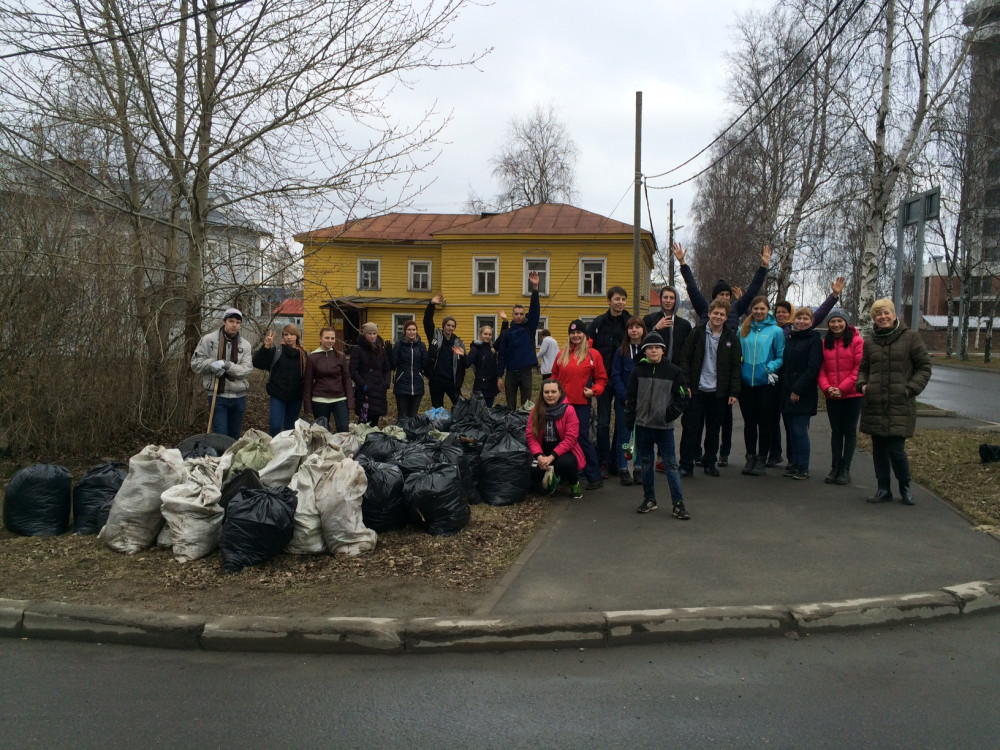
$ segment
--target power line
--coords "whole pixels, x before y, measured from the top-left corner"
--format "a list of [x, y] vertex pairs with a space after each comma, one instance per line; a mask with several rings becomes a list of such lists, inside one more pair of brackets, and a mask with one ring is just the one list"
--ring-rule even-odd
[[179, 22], [205, 15], [210, 12], [218, 12], [240, 7], [249, 3], [251, 0], [232, 0], [212, 9], [204, 9], [191, 12], [170, 21], [164, 21], [157, 24], [101, 39], [73, 44], [41, 48], [29, 48], [16, 52], [0, 55], [0, 61], [28, 55], [42, 55], [79, 49], [90, 48], [97, 44], [104, 44], [142, 35], [175, 25]]
[[[664, 190], [678, 187], [694, 180], [706, 173], [726, 158], [763, 124], [766, 119], [777, 109], [812, 69], [821, 56], [830, 48], [865, 4], [867, 0], [860, 0], [858, 4], [840, 27], [822, 48], [813, 60], [778, 99], [749, 129], [720, 156], [703, 169], [690, 177], [676, 183], [665, 186], [649, 186], [655, 190]], [[736, 125], [737, 120], [707, 147], [699, 152], [696, 157], [716, 143]], [[862, 44], [874, 30], [874, 20], [861, 39]], [[676, 170], [676, 169], [646, 178], [654, 179]], [[765, 90], [747, 109], [749, 109], [759, 102]], [[879, 11], [884, 8], [889, 0], [884, 0]], [[683, 163], [688, 164], [694, 157]]]

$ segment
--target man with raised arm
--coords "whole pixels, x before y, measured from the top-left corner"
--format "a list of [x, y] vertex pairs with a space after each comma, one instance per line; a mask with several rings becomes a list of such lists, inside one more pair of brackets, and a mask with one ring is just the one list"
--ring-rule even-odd
[[[502, 384], [507, 404], [513, 409], [531, 398], [533, 372], [538, 363], [535, 347], [535, 335], [540, 318], [539, 283], [539, 272], [533, 270], [527, 275], [531, 289], [531, 296], [528, 310], [521, 304], [515, 304], [512, 310], [512, 320], [508, 329], [497, 341], [498, 350], [497, 365], [498, 387]], [[516, 401], [520, 392], [520, 404]]]

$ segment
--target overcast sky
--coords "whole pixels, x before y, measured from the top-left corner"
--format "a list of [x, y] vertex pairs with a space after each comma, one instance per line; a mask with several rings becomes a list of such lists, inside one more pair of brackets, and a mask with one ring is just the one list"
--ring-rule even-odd
[[[578, 147], [576, 206], [631, 224], [635, 137], [635, 93], [643, 91], [642, 173], [653, 176], [676, 166], [702, 149], [730, 116], [724, 100], [727, 80], [724, 52], [732, 42], [736, 14], [768, 6], [760, 0], [660, 0], [620, 0], [616, 3], [585, 3], [560, 0], [499, 0], [494, 5], [468, 8], [453, 29], [457, 54], [490, 47], [494, 50], [474, 68], [424, 73], [418, 85], [397, 102], [402, 106], [426, 107], [436, 99], [440, 112], [452, 112], [452, 120], [444, 134], [440, 156], [421, 182], [435, 181], [409, 208], [426, 212], [461, 212], [472, 187], [486, 199], [498, 192], [490, 176], [489, 159], [503, 142], [510, 118], [526, 118], [538, 103], [552, 103]], [[666, 243], [669, 199], [674, 198], [675, 224], [690, 227], [691, 184], [670, 190], [649, 190], [653, 225], [660, 243]], [[664, 185], [689, 177], [708, 163], [704, 156], [675, 174], [649, 183]], [[650, 228], [644, 204], [642, 225]], [[682, 228], [677, 236], [684, 242], [687, 230]]]

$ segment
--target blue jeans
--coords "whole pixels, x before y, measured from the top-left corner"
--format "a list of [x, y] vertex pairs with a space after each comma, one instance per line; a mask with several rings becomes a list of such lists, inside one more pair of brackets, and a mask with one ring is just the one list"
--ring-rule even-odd
[[811, 415], [803, 414], [783, 413], [792, 449], [792, 454], [789, 458], [795, 465], [805, 469], [809, 467], [811, 445], [809, 437], [809, 427]]
[[[325, 416], [331, 432], [345, 432], [349, 430], [349, 412], [347, 399], [335, 402], [327, 403], [313, 401], [313, 415], [317, 419]], [[329, 425], [332, 417], [333, 424]]]
[[292, 429], [298, 417], [301, 407], [301, 399], [289, 401], [270, 396], [269, 421], [269, 433], [272, 437], [280, 432]]
[[675, 452], [674, 430], [670, 428], [666, 429], [653, 429], [636, 426], [636, 442], [643, 468], [642, 472], [644, 499], [655, 501], [654, 483], [655, 479], [655, 471], [654, 452], [657, 447], [662, 458], [673, 504], [683, 504], [683, 498], [680, 474], [678, 470]]
[[[219, 396], [216, 400], [215, 407], [212, 417], [212, 433], [227, 435], [235, 440], [240, 439], [243, 419], [246, 407], [246, 395], [237, 397], [225, 397]], [[209, 408], [211, 409], [212, 396], [208, 397]]]
[[[617, 462], [617, 468], [619, 472], [628, 470], [628, 464], [623, 451], [622, 446], [630, 441], [631, 435], [627, 428], [624, 411], [624, 404], [622, 400], [616, 398], [614, 406], [615, 418], [615, 441], [614, 450]], [[641, 469], [641, 460], [636, 449], [633, 449], [633, 469]]]
[[590, 439], [590, 432], [591, 406], [589, 402], [582, 405], [573, 405], [579, 421], [579, 433], [578, 442], [583, 452], [585, 459], [584, 475], [589, 482], [601, 481], [602, 477], [595, 449]]

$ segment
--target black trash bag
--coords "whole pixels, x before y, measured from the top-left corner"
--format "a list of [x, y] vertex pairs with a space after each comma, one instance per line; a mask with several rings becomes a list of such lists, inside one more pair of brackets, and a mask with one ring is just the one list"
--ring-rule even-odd
[[327, 430], [330, 431], [329, 420], [327, 416], [322, 416], [315, 419], [313, 423]]
[[1000, 446], [983, 443], [979, 447], [979, 453], [982, 463], [990, 463], [1000, 461]]
[[230, 499], [221, 531], [219, 546], [222, 553], [224, 571], [235, 572], [247, 567], [263, 563], [281, 552], [291, 541], [294, 529], [294, 517], [297, 504], [297, 493], [286, 486], [269, 488], [244, 490]]
[[362, 512], [364, 525], [380, 534], [391, 530], [405, 527], [408, 522], [407, 509], [403, 499], [404, 476], [399, 467], [393, 464], [375, 461], [363, 457], [357, 460], [365, 471], [368, 481], [368, 487], [362, 499]]
[[423, 416], [417, 416], [415, 417], [405, 417], [399, 420], [397, 424], [406, 434], [408, 441], [419, 441], [425, 437], [431, 429], [431, 424], [430, 420]]
[[405, 476], [415, 473], [425, 471], [435, 463], [434, 456], [434, 443], [402, 443], [399, 450], [389, 460], [399, 466]]
[[373, 431], [368, 434], [355, 458], [365, 457], [378, 462], [389, 462], [397, 451], [403, 446], [404, 442], [390, 435], [381, 432]]
[[453, 421], [452, 414], [442, 406], [424, 412], [422, 416], [428, 419], [431, 425], [431, 429], [441, 432], [449, 432]]
[[[214, 456], [221, 456], [236, 441], [230, 436], [217, 433], [206, 433], [187, 437], [181, 441], [176, 446], [184, 459], [193, 457]], [[214, 454], [208, 450], [215, 450]]]
[[21, 469], [12, 478], [7, 487], [3, 508], [3, 523], [7, 530], [23, 536], [49, 536], [63, 534], [68, 530], [70, 522], [72, 486], [72, 478], [68, 469], [62, 466], [42, 463]]
[[435, 536], [450, 536], [457, 533], [468, 524], [471, 512], [469, 504], [462, 499], [461, 477], [457, 465], [437, 464], [427, 471], [412, 474], [406, 478], [404, 486], [404, 498], [411, 520], [422, 529]]
[[96, 534], [106, 524], [113, 500], [128, 473], [115, 463], [110, 462], [90, 468], [75, 486], [72, 499], [74, 528], [76, 533], [82, 535]]
[[484, 445], [479, 472], [479, 493], [484, 503], [494, 506], [512, 505], [525, 499], [530, 487], [531, 473], [531, 456], [524, 445], [508, 433], [501, 432]]
[[479, 495], [477, 483], [478, 477], [474, 472], [472, 458], [476, 458], [478, 464], [478, 455], [467, 453], [459, 440], [452, 440], [450, 436], [446, 440], [437, 444], [434, 448], [433, 453], [436, 463], [450, 464], [458, 466], [460, 472], [462, 493], [463, 499], [470, 504], [477, 504], [482, 502]]
[[459, 401], [453, 405], [451, 414], [453, 423], [465, 423], [470, 422], [477, 423], [482, 421], [483, 415], [487, 410], [486, 405], [481, 393], [475, 391], [470, 399], [460, 397]]
[[236, 474], [230, 476], [222, 486], [221, 491], [220, 504], [222, 508], [226, 509], [231, 499], [244, 490], [257, 489], [263, 489], [264, 486], [260, 480], [259, 474], [256, 470], [248, 468], [242, 470]]
[[219, 457], [220, 453], [212, 446], [201, 443], [195, 443], [195, 445], [187, 452], [182, 455], [184, 459], [211, 457]]

